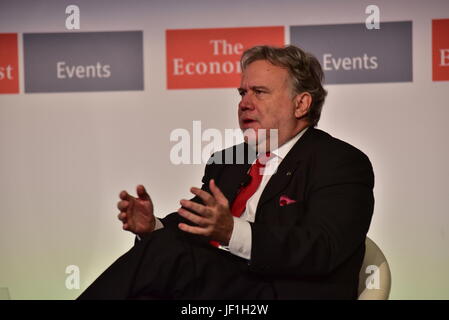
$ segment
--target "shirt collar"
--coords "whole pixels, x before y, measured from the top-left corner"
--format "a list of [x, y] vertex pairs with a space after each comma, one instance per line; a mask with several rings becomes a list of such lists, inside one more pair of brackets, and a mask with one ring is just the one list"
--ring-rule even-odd
[[307, 127], [302, 130], [296, 135], [292, 138], [276, 149], [270, 152], [272, 153], [278, 157], [282, 159], [284, 159], [288, 153], [296, 143], [306, 131], [309, 128]]

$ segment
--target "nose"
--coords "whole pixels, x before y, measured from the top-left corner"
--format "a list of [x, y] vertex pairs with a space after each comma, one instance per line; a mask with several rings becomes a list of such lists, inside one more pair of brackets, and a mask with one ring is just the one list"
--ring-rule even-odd
[[254, 105], [252, 99], [251, 94], [247, 92], [247, 93], [242, 96], [240, 101], [239, 106], [240, 111], [242, 111], [254, 109]]

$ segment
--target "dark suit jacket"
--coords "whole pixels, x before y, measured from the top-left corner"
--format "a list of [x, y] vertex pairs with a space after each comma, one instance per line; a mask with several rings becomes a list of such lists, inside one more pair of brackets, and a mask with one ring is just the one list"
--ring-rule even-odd
[[[351, 299], [357, 297], [358, 277], [365, 251], [364, 242], [371, 220], [374, 204], [373, 192], [374, 176], [370, 161], [360, 150], [315, 128], [309, 128], [294, 146], [280, 164], [277, 171], [271, 178], [264, 190], [258, 203], [255, 222], [251, 223], [252, 235], [251, 259], [248, 264], [248, 271], [256, 274], [266, 281], [272, 282], [275, 293], [279, 299]], [[231, 164], [209, 163], [205, 169], [202, 188], [207, 191], [209, 180], [213, 178], [231, 204], [234, 200], [250, 164]], [[161, 220], [166, 227], [176, 226], [180, 220], [180, 216], [174, 213]], [[220, 162], [230, 152], [236, 154], [235, 146], [213, 155], [210, 161]], [[297, 201], [287, 205], [280, 206], [280, 196], [286, 196]]]

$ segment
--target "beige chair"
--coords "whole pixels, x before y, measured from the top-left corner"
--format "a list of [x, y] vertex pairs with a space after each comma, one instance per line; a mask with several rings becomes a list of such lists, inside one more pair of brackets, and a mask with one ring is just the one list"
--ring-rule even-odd
[[358, 300], [387, 300], [389, 296], [391, 285], [391, 275], [388, 263], [384, 255], [380, 249], [368, 236], [366, 239], [366, 251], [362, 267], [359, 274]]

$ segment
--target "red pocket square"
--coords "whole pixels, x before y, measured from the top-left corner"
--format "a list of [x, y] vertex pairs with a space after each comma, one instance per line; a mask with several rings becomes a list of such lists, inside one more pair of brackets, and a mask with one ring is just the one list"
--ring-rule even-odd
[[283, 195], [280, 197], [279, 204], [280, 206], [284, 206], [297, 202], [296, 200], [288, 198], [290, 197]]

